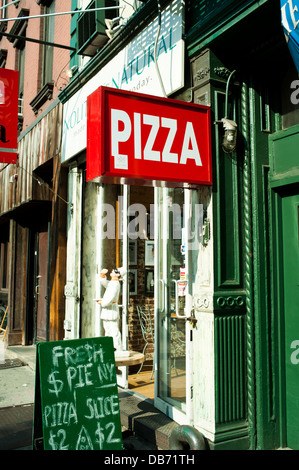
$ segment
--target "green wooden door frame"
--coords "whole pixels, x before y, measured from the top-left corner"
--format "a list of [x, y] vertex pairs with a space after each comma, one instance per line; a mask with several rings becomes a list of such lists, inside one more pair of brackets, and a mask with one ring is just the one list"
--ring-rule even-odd
[[[271, 239], [270, 221], [271, 205], [269, 186], [269, 155], [268, 138], [271, 130], [276, 130], [278, 120], [274, 113], [269, 114], [269, 130], [264, 130], [261, 111], [263, 101], [259, 92], [259, 77], [244, 73], [242, 86], [235, 85], [230, 98], [231, 116], [238, 124], [238, 146], [235, 153], [228, 156], [221, 151], [221, 130], [218, 126], [213, 129], [214, 152], [213, 165], [214, 182], [213, 190], [214, 282], [215, 345], [215, 378], [216, 384], [215, 417], [216, 433], [219, 440], [213, 448], [234, 448], [269, 449], [275, 448], [278, 442], [276, 425], [277, 403], [275, 370], [276, 364], [274, 341], [276, 330], [271, 301], [271, 257], [270, 253]], [[224, 85], [215, 76], [209, 90], [215, 120], [222, 119], [224, 110]], [[210, 61], [214, 61], [211, 53]]]
[[283, 362], [285, 377], [285, 390], [286, 396], [285, 405], [286, 411], [285, 415], [286, 423], [286, 446], [295, 450], [299, 450], [299, 429], [298, 425], [299, 413], [298, 385], [299, 379], [298, 350], [299, 343], [298, 318], [299, 292], [299, 244], [298, 239], [299, 199], [299, 184], [290, 188], [289, 194], [282, 199], [282, 208], [283, 260], [284, 264], [283, 268], [284, 310], [284, 347], [285, 358]]
[[277, 424], [279, 436], [279, 446], [284, 447], [288, 446], [287, 437], [286, 404], [287, 397], [286, 396], [286, 342], [285, 293], [284, 287], [285, 279], [284, 273], [285, 265], [283, 246], [284, 245], [283, 234], [283, 208], [286, 199], [292, 198], [292, 194], [299, 194], [299, 183], [277, 187], [277, 181], [274, 182], [275, 190], [272, 190], [272, 210], [273, 214], [272, 227], [273, 238], [272, 251], [273, 260], [272, 285], [272, 298], [273, 310], [276, 320], [276, 334], [274, 339], [274, 347], [276, 351], [277, 375], [278, 384], [277, 385], [277, 403], [278, 407], [277, 420]]
[[299, 195], [299, 173], [298, 156], [299, 134], [299, 125], [278, 132], [269, 137], [270, 151], [270, 185], [272, 192], [272, 204], [273, 262], [274, 267], [272, 277], [273, 309], [277, 322], [277, 334], [275, 339], [277, 354], [278, 395], [279, 415], [278, 425], [279, 429], [279, 443], [281, 447], [285, 447], [289, 444], [287, 434], [287, 420], [286, 415], [287, 409], [286, 382], [287, 378], [286, 373], [286, 344], [285, 293], [284, 284], [285, 280], [284, 271], [284, 265], [285, 261], [283, 247], [284, 243], [283, 236], [283, 218], [287, 200], [291, 200], [294, 195]]

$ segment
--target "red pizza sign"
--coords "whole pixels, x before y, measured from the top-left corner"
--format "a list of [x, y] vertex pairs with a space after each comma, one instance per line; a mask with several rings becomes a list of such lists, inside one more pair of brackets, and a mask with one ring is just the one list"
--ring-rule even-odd
[[17, 158], [18, 118], [18, 90], [19, 72], [12, 70], [0, 69], [0, 163], [17, 163]]
[[157, 185], [162, 181], [167, 182], [171, 186], [208, 185], [212, 185], [211, 166], [210, 107], [203, 106], [170, 99], [159, 98], [148, 95], [140, 94], [104, 87], [100, 87], [87, 98], [87, 181], [94, 180], [101, 182], [118, 182]]

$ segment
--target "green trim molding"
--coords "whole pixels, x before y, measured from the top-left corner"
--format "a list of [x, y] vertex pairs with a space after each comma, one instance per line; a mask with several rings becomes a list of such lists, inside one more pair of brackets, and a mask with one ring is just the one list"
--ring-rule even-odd
[[274, 188], [299, 182], [299, 125], [296, 125], [285, 130], [279, 131], [269, 137], [270, 163], [270, 185], [274, 190]]

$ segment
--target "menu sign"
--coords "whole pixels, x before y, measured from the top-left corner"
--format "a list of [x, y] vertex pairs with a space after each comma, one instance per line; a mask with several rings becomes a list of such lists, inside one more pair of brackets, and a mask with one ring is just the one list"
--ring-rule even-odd
[[119, 406], [118, 389], [117, 389], [113, 340], [109, 337], [98, 337], [40, 343], [37, 346], [36, 380], [34, 422], [33, 449], [56, 450], [123, 450]]

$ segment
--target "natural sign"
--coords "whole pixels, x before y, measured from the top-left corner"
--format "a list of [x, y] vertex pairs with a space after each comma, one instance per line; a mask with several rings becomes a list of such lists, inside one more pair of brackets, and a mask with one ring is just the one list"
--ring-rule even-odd
[[[158, 63], [160, 73], [167, 95], [171, 94], [180, 89], [184, 86], [184, 56], [185, 52], [184, 39], [184, 17], [185, 3], [181, 0], [173, 0], [161, 11], [161, 26], [157, 17], [143, 29], [123, 48], [110, 60], [89, 80], [72, 95], [64, 105], [62, 153], [61, 158], [63, 163], [86, 149], [87, 143], [86, 139], [87, 117], [87, 97], [101, 85], [119, 89], [146, 93], [157, 96], [164, 96], [156, 67]], [[157, 43], [157, 63], [155, 59], [155, 39], [158, 34], [158, 27], [160, 31]], [[80, 83], [81, 72], [78, 77]]]
[[36, 378], [33, 449], [56, 450], [119, 450], [123, 449], [119, 409], [119, 401], [116, 380], [115, 362], [112, 338], [108, 337], [100, 337], [52, 342], [38, 343], [37, 348]]

